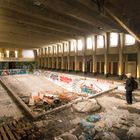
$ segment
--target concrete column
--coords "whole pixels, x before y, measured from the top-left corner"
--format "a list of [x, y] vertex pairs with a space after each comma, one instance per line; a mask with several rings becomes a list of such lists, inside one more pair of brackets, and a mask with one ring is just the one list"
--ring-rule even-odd
[[52, 46], [51, 51], [51, 69], [55, 68], [54, 67], [54, 46]]
[[[42, 64], [43, 64], [42, 60], [42, 56], [40, 56], [40, 68], [42, 68]], [[41, 55], [42, 55], [42, 54], [41, 53]]]
[[119, 36], [119, 65], [118, 63], [119, 67], [118, 65], [118, 71], [119, 79], [122, 79], [123, 77], [123, 50], [125, 42], [124, 34], [122, 33], [120, 33]]
[[70, 71], [70, 50], [71, 42], [69, 40], [68, 45], [68, 53], [67, 57], [68, 63], [68, 71]]
[[39, 68], [43, 67], [42, 66], [42, 58], [41, 47], [39, 50]]
[[111, 73], [113, 76], [113, 62], [111, 62]]
[[51, 60], [51, 67], [53, 70], [54, 66], [54, 57], [52, 55]]
[[110, 40], [109, 42], [110, 38], [110, 37], [109, 33], [106, 33], [104, 37], [104, 40], [105, 44], [104, 42], [105, 47], [104, 60], [104, 74], [107, 78], [108, 74], [108, 50], [109, 46], [110, 42], [109, 44]]
[[52, 66], [53, 64], [52, 65], [53, 57], [53, 56], [51, 56], [50, 61], [50, 67], [52, 70]]
[[57, 43], [56, 48], [56, 71], [58, 68], [58, 47], [59, 47]]
[[45, 59], [45, 68], [48, 68], [48, 54], [46, 52]]
[[59, 69], [59, 57], [57, 55], [56, 60], [56, 69]]
[[45, 68], [48, 68], [48, 58], [47, 47], [45, 50]]
[[42, 56], [42, 68], [44, 68], [44, 56]]
[[44, 68], [46, 68], [46, 56], [44, 56]]
[[50, 57], [48, 55], [48, 68], [50, 68]]
[[40, 68], [39, 56], [37, 56], [36, 60], [37, 64], [37, 68]]
[[96, 55], [97, 41], [97, 36], [94, 37], [93, 46], [93, 72], [92, 70], [93, 75], [96, 75], [97, 71], [97, 66]]
[[41, 47], [41, 68], [43, 68], [43, 49]]
[[77, 61], [78, 57], [77, 59], [78, 47], [78, 40], [76, 40], [76, 44], [75, 53], [75, 58], [74, 56], [75, 62], [75, 72], [79, 71], [78, 70], [78, 59]]
[[137, 46], [137, 77], [139, 80], [140, 83], [140, 43], [138, 43]]
[[61, 63], [61, 70], [64, 70], [64, 51], [65, 43], [62, 43], [62, 50]]
[[38, 60], [37, 63], [39, 69], [40, 67], [40, 57], [39, 55], [37, 59]]
[[82, 67], [82, 71], [85, 75], [86, 69], [86, 57], [85, 59], [87, 45], [86, 41], [86, 37], [84, 37], [83, 41], [82, 39], [83, 43], [83, 48], [82, 52], [83, 50], [83, 56]]
[[103, 72], [102, 71], [101, 69], [102, 67], [101, 66], [102, 62], [99, 62], [99, 73]]

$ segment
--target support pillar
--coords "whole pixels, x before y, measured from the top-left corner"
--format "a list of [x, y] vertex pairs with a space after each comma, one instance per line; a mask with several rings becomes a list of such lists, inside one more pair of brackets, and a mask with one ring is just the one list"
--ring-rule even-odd
[[104, 61], [104, 74], [107, 78], [108, 76], [108, 72], [109, 74], [108, 69], [108, 50], [109, 46], [110, 42], [109, 44], [110, 37], [109, 33], [106, 33], [105, 36], [105, 42], [104, 40], [105, 44], [105, 48]]
[[138, 78], [140, 83], [140, 43], [138, 43], [137, 50], [137, 80]]
[[52, 69], [54, 69], [54, 57], [52, 57]]
[[111, 60], [111, 73], [113, 76], [113, 62]]
[[48, 56], [46, 56], [46, 68], [48, 68]]
[[62, 43], [62, 51], [61, 64], [61, 69], [63, 72], [64, 68], [64, 51], [65, 43]]
[[94, 76], [97, 74], [97, 66], [96, 55], [97, 41], [97, 36], [94, 37], [94, 41], [93, 44], [94, 42], [93, 47], [93, 65], [92, 72]]
[[48, 70], [50, 67], [50, 57], [48, 55]]
[[101, 71], [102, 68], [102, 64], [101, 66], [102, 62], [99, 62], [99, 73], [102, 73], [102, 69]]
[[122, 79], [123, 77], [123, 52], [124, 44], [125, 40], [124, 35], [123, 33], [120, 33], [119, 38], [119, 64], [118, 71], [119, 79]]
[[70, 48], [71, 42], [69, 40], [68, 45], [68, 53], [67, 57], [68, 63], [67, 61], [68, 65], [68, 69], [66, 70], [70, 71]]
[[57, 43], [56, 49], [57, 47], [56, 52], [56, 70], [60, 69], [59, 68], [59, 56], [58, 58], [59, 50], [59, 45]]
[[40, 67], [40, 57], [38, 55], [37, 60], [37, 65], [39, 69]]
[[87, 45], [86, 41], [86, 37], [84, 37], [83, 42], [83, 51], [82, 49], [83, 53], [83, 57], [82, 60], [83, 58], [82, 65], [82, 71], [84, 75], [86, 72], [86, 57], [85, 59]]
[[[42, 56], [40, 57], [40, 68], [42, 68], [43, 62], [42, 62]], [[42, 54], [41, 54], [42, 55]]]
[[75, 54], [74, 58], [75, 64], [75, 72], [79, 71], [78, 70], [78, 61], [77, 58], [78, 60], [77, 55], [78, 51], [77, 53], [78, 49], [78, 43], [76, 39], [76, 43]]
[[58, 71], [59, 67], [59, 57], [57, 57], [56, 60], [56, 68]]

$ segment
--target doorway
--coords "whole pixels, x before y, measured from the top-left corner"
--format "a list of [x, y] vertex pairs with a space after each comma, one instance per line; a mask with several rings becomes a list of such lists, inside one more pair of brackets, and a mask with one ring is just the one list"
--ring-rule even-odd
[[16, 62], [9, 62], [9, 69], [16, 69]]
[[113, 75], [117, 75], [118, 71], [118, 62], [113, 62]]

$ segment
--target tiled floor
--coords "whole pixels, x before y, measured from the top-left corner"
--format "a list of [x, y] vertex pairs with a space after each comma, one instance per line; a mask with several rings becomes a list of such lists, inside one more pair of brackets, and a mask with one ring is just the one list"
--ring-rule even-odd
[[64, 92], [66, 92], [66, 90], [59, 86], [47, 80], [44, 76], [28, 75], [14, 75], [10, 76], [6, 76], [1, 78], [6, 81], [7, 84], [8, 82], [8, 86], [11, 87], [12, 91], [13, 89], [15, 93], [20, 96], [30, 96], [31, 94], [36, 95], [41, 91], [44, 92], [48, 91], [61, 93]]

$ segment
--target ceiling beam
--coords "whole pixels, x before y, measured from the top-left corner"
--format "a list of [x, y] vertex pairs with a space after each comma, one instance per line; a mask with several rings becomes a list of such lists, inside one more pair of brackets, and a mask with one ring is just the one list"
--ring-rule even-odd
[[25, 15], [12, 10], [8, 10], [4, 9], [1, 11], [6, 13], [6, 15], [4, 15], [3, 12], [2, 14], [0, 9], [0, 22], [1, 20], [5, 21], [4, 20], [8, 22], [16, 22], [18, 27], [18, 24], [28, 24], [32, 25], [32, 24], [36, 26], [41, 26], [39, 27], [45, 28], [49, 27], [54, 30], [56, 29], [56, 30], [60, 29], [59, 30], [70, 33], [78, 35], [84, 35], [89, 33], [90, 32], [85, 29], [75, 29], [71, 27], [68, 27], [64, 25], [62, 25], [48, 21], [42, 20], [44, 19], [40, 20], [34, 17], [28, 16], [30, 15]]
[[7, 11], [8, 9], [24, 15], [24, 16], [28, 16], [36, 18], [39, 20], [49, 21], [55, 23], [62, 25], [63, 25], [76, 29], [83, 30], [83, 29], [87, 31], [88, 32], [92, 30], [93, 26], [90, 25], [83, 22], [79, 22], [79, 20], [77, 20], [71, 17], [61, 14], [57, 12], [56, 12], [48, 7], [46, 8], [42, 6], [43, 7], [39, 7], [32, 5], [34, 4], [30, 2], [26, 3], [27, 1], [21, 1], [23, 5], [21, 7], [21, 3], [19, 4], [20, 3], [16, 1], [16, 0], [14, 0], [10, 2], [14, 2], [13, 3], [12, 7], [11, 5], [7, 5], [7, 1], [5, 1], [5, 4], [1, 5], [0, 4], [0, 8], [5, 8]]
[[140, 39], [128, 26], [122, 21], [114, 14], [113, 15], [113, 11], [112, 13], [108, 8], [104, 7], [105, 11], [118, 23], [122, 26], [120, 27], [122, 27], [130, 34], [140, 43]]
[[[103, 15], [101, 15], [97, 9], [97, 6], [92, 2], [88, 0], [84, 1], [78, 0], [69, 0], [71, 1], [65, 0], [46, 0], [39, 0], [47, 7], [49, 7], [55, 11], [60, 12], [74, 18], [91, 25], [92, 27], [93, 25], [93, 30], [98, 33], [99, 31], [98, 27], [102, 27], [103, 29], [103, 25], [106, 30], [114, 28], [118, 27], [117, 26], [117, 24], [113, 21], [108, 22], [109, 19]], [[90, 3], [90, 7], [89, 9], [89, 5], [86, 4], [89, 3]]]

